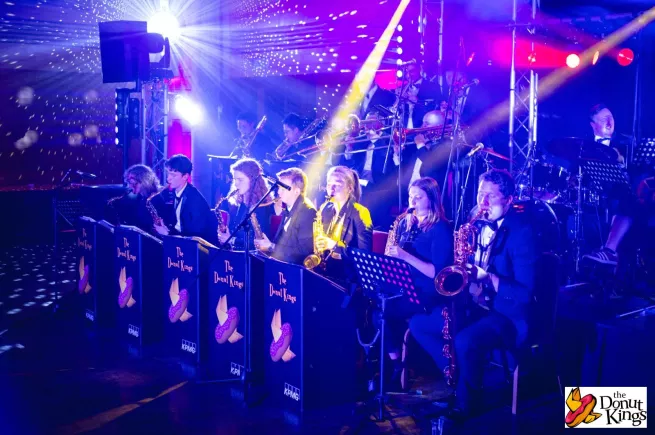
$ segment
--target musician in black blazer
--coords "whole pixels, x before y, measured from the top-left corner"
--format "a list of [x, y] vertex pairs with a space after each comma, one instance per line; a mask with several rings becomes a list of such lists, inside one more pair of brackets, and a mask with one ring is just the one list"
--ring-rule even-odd
[[198, 190], [188, 182], [193, 166], [191, 161], [185, 156], [181, 154], [173, 155], [166, 163], [168, 188], [164, 190], [152, 198], [152, 202], [165, 224], [155, 226], [155, 230], [161, 235], [181, 235], [187, 237], [200, 237], [211, 243], [217, 244], [217, 221], [206, 200]]
[[485, 213], [483, 217], [488, 223], [480, 233], [479, 246], [474, 263], [466, 265], [472, 284], [470, 292], [476, 298], [485, 290], [492, 293], [493, 305], [487, 314], [461, 331], [456, 332], [455, 344], [459, 373], [456, 397], [459, 410], [465, 414], [475, 413], [480, 410], [483, 375], [487, 355], [494, 349], [512, 350], [523, 344], [528, 336], [528, 318], [533, 303], [536, 284], [538, 250], [536, 232], [528, 217], [513, 207], [515, 184], [510, 174], [503, 170], [491, 170], [480, 176], [477, 204]]
[[259, 250], [270, 254], [274, 258], [288, 263], [303, 264], [303, 260], [313, 252], [313, 226], [316, 216], [316, 209], [305, 197], [307, 182], [307, 175], [300, 168], [289, 168], [278, 173], [277, 176], [280, 181], [290, 187], [290, 191], [280, 186], [278, 190], [279, 197], [287, 208], [283, 211], [283, 219], [278, 228], [273, 243], [265, 236], [261, 239], [254, 239], [255, 247]]

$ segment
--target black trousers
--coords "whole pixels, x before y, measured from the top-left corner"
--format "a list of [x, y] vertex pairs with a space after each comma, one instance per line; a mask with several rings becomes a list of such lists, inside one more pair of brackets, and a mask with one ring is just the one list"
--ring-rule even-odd
[[492, 311], [487, 315], [458, 332], [455, 338], [455, 347], [456, 357], [459, 373], [456, 392], [458, 408], [467, 413], [476, 413], [481, 407], [484, 370], [489, 360], [491, 352], [496, 349], [511, 350], [516, 349], [516, 340], [517, 334], [516, 329], [510, 319], [499, 313]]

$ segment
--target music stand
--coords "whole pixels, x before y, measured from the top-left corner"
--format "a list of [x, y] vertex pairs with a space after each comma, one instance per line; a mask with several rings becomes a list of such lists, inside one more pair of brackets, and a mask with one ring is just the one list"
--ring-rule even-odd
[[639, 167], [648, 168], [655, 171], [655, 139], [650, 138], [648, 139], [644, 139], [640, 145], [635, 151], [633, 160], [633, 164]]
[[629, 178], [626, 170], [617, 163], [589, 159], [589, 160], [582, 159], [581, 164], [581, 168], [582, 172], [589, 182], [589, 187], [605, 194], [617, 186], [623, 185], [629, 188]]
[[[365, 292], [378, 298], [381, 311], [380, 328], [380, 382], [379, 393], [376, 397], [378, 404], [378, 421], [384, 421], [384, 405], [386, 397], [384, 388], [385, 334], [385, 319], [386, 301], [406, 296], [411, 304], [422, 305], [420, 291], [413, 284], [411, 268], [405, 261], [394, 258], [355, 248], [348, 248], [347, 253], [356, 266], [357, 275]], [[377, 336], [371, 344], [375, 343]]]

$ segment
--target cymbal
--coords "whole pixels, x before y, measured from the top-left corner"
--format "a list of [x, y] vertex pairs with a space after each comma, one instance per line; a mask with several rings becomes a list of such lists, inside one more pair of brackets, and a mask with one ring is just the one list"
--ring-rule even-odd
[[546, 145], [546, 150], [554, 156], [573, 162], [580, 160], [616, 160], [613, 149], [605, 145], [597, 143], [590, 139], [574, 137], [566, 137], [552, 140]]
[[[493, 156], [503, 160], [509, 161], [511, 160], [507, 157], [489, 148], [483, 148], [478, 151], [480, 153], [485, 153], [491, 156]], [[461, 146], [472, 149], [476, 147], [471, 145], [465, 144]]]

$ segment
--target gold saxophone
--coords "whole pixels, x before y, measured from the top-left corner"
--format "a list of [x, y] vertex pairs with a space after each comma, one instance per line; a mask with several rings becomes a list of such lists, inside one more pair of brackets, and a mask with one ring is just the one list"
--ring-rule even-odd
[[156, 209], [152, 203], [151, 200], [157, 193], [156, 193], [149, 197], [146, 201], [146, 207], [150, 213], [153, 220], [153, 222], [156, 226], [160, 226], [164, 225], [163, 220], [158, 214], [157, 210]]
[[469, 281], [465, 265], [469, 257], [476, 252], [477, 244], [477, 231], [473, 223], [481, 218], [487, 211], [480, 209], [474, 217], [467, 223], [461, 226], [454, 234], [454, 264], [443, 269], [437, 275], [434, 280], [436, 291], [443, 296], [455, 296], [465, 289]]
[[321, 206], [318, 211], [315, 219], [313, 225], [314, 252], [306, 257], [303, 261], [303, 264], [307, 269], [312, 270], [319, 266], [325, 268], [327, 259], [331, 256], [333, 251], [338, 244], [326, 254], [318, 249], [316, 242], [318, 238], [323, 237], [340, 239], [345, 218], [345, 214], [340, 216], [340, 213], [335, 213], [326, 232], [324, 230], [322, 218], [322, 214], [325, 207], [330, 203], [331, 197], [330, 195]]
[[[406, 213], [402, 214], [396, 218], [389, 232], [385, 248], [384, 255], [388, 255], [390, 247], [395, 246], [403, 247], [406, 242], [408, 242], [415, 227], [419, 223], [417, 218], [413, 213], [415, 208], [409, 208]], [[409, 218], [409, 222], [405, 229], [405, 231], [401, 233], [401, 222], [406, 219]]]
[[229, 193], [218, 202], [214, 210], [214, 212], [217, 218], [218, 226], [218, 231], [219, 235], [226, 232], [228, 228], [224, 221], [220, 208], [221, 204], [239, 192], [235, 189]]
[[[286, 139], [275, 149], [274, 156], [277, 160], [282, 160], [287, 157], [287, 153], [290, 148], [295, 145], [313, 136], [308, 135], [311, 133], [322, 123], [327, 119], [327, 115], [317, 118], [313, 121], [304, 129], [299, 137], [296, 141], [292, 142], [287, 141]], [[293, 155], [300, 154], [300, 153], [297, 152]]]

